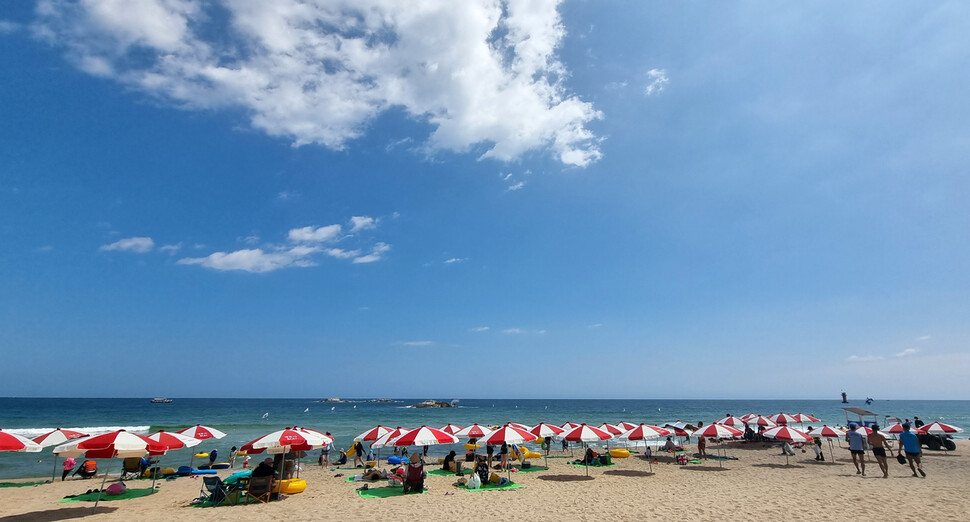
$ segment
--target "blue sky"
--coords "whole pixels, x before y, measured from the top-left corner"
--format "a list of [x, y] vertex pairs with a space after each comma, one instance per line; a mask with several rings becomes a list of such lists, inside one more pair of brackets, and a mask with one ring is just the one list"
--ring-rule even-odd
[[[970, 145], [970, 7], [961, 2], [820, 2], [804, 7], [766, 3], [431, 1], [409, 10], [390, 0], [303, 2], [89, 1], [5, 2], [0, 17], [0, 340], [7, 358], [0, 372], [0, 396], [270, 396], [807, 398], [850, 397], [970, 399], [970, 184], [967, 174]], [[268, 377], [286, 385], [268, 390]]]

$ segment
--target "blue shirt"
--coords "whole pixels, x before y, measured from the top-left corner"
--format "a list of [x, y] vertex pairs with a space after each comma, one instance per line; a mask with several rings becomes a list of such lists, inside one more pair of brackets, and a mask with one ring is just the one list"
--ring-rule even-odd
[[858, 432], [854, 430], [850, 430], [847, 434], [849, 443], [850, 450], [859, 451], [863, 451], [864, 449], [863, 440], [862, 435]]
[[920, 443], [916, 434], [911, 431], [903, 431], [900, 435], [900, 439], [902, 440], [905, 453], [921, 453]]

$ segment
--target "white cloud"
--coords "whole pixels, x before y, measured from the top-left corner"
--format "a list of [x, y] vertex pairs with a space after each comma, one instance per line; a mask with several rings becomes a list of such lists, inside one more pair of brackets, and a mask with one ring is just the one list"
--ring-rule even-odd
[[331, 248], [323, 250], [325, 251], [323, 252], [332, 257], [343, 259], [348, 259], [356, 257], [360, 255], [360, 250], [346, 250], [338, 248]]
[[925, 335], [917, 338], [915, 339], [918, 341], [926, 341], [931, 339], [931, 336], [929, 335]]
[[0, 20], [0, 34], [11, 34], [18, 31], [20, 29], [20, 25], [14, 22], [6, 20]]
[[377, 262], [383, 258], [383, 254], [390, 250], [390, 245], [379, 241], [373, 248], [370, 254], [358, 257], [353, 260], [353, 263], [358, 264]]
[[107, 245], [102, 245], [98, 250], [105, 251], [124, 251], [138, 253], [146, 253], [151, 251], [154, 247], [154, 241], [149, 237], [133, 237], [123, 239]]
[[648, 79], [648, 83], [645, 89], [645, 95], [650, 96], [656, 94], [658, 94], [664, 90], [666, 85], [670, 82], [664, 69], [660, 69], [654, 68], [647, 72]]
[[[397, 0], [264, 1], [138, 0], [86, 0], [82, 2], [39, 0], [34, 34], [61, 48], [77, 66], [91, 74], [111, 77], [124, 85], [168, 101], [181, 108], [198, 110], [242, 108], [254, 128], [291, 140], [295, 146], [315, 143], [338, 150], [365, 133], [369, 124], [391, 108], [432, 126], [424, 149], [464, 152], [484, 145], [484, 157], [509, 162], [532, 150], [549, 150], [564, 164], [584, 166], [600, 159], [599, 141], [585, 125], [603, 115], [564, 87], [568, 72], [556, 54], [566, 33], [557, 10], [561, 0], [429, 0], [408, 3]], [[214, 27], [214, 21], [228, 20], [227, 27]]]
[[280, 191], [277, 195], [277, 199], [281, 201], [287, 201], [299, 197], [300, 193], [293, 191]]
[[588, 328], [598, 328], [603, 326], [603, 324], [601, 323], [596, 323], [588, 326]]
[[158, 250], [162, 252], [166, 252], [173, 255], [179, 251], [183, 246], [181, 242], [178, 243], [160, 246]]
[[845, 360], [848, 362], [869, 362], [880, 361], [884, 359], [882, 356], [872, 355], [865, 355], [861, 356], [857, 355], [851, 355]]
[[181, 259], [176, 263], [186, 265], [199, 265], [221, 271], [237, 270], [256, 273], [267, 272], [291, 266], [305, 267], [315, 265], [308, 256], [319, 250], [315, 247], [301, 246], [295, 246], [291, 248], [268, 252], [261, 249], [246, 249], [229, 252], [216, 252], [205, 257]]
[[355, 216], [351, 218], [351, 228], [350, 233], [354, 233], [363, 230], [367, 230], [376, 228], [377, 224], [377, 220], [373, 218], [366, 216]]
[[452, 264], [459, 263], [463, 262], [467, 260], [467, 258], [453, 258], [455, 257], [447, 259], [443, 262], [446, 264]]
[[917, 348], [908, 348], [896, 354], [896, 357], [900, 357], [899, 358], [911, 356], [918, 354], [921, 351]]
[[475, 327], [470, 329], [470, 331], [475, 332], [482, 332], [487, 331], [491, 328], [487, 326], [482, 326], [480, 327]]
[[236, 239], [240, 242], [250, 245], [255, 245], [259, 243], [261, 238], [256, 235], [251, 235], [249, 236], [243, 237]]
[[515, 183], [508, 186], [506, 190], [507, 191], [515, 191], [519, 190], [523, 188], [525, 184], [525, 182], [520, 181]]
[[316, 227], [310, 226], [289, 230], [288, 237], [290, 241], [299, 242], [309, 242], [309, 243], [330, 241], [338, 237], [342, 229], [340, 225], [335, 224], [331, 225]]
[[418, 347], [423, 346], [429, 346], [435, 344], [433, 341], [422, 340], [424, 341], [409, 341], [400, 343], [406, 346]]
[[502, 333], [509, 334], [519, 334], [524, 333], [524, 330], [520, 328], [510, 328], [502, 330]]

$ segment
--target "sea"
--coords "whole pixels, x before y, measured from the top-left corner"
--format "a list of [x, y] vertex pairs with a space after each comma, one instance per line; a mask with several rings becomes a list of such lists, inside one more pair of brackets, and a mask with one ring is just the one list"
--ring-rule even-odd
[[[0, 398], [0, 429], [28, 437], [34, 437], [58, 427], [96, 434], [122, 429], [145, 435], [159, 430], [174, 431], [197, 424], [214, 427], [226, 433], [223, 439], [205, 441], [194, 448], [171, 451], [159, 458], [161, 467], [188, 465], [194, 454], [218, 449], [221, 461], [226, 460], [232, 446], [240, 447], [251, 440], [285, 427], [302, 426], [330, 432], [335, 438], [335, 450], [349, 448], [355, 436], [377, 425], [414, 428], [424, 425], [439, 428], [449, 423], [464, 426], [474, 423], [493, 425], [515, 422], [532, 425], [542, 422], [560, 425], [568, 421], [596, 425], [623, 421], [658, 425], [677, 421], [710, 423], [727, 415], [793, 413], [808, 413], [820, 419], [820, 424], [845, 425], [847, 420], [843, 407], [857, 407], [876, 413], [878, 422], [883, 425], [887, 416], [908, 419], [918, 416], [927, 423], [941, 421], [970, 431], [970, 401], [940, 400], [875, 400], [868, 404], [863, 401], [813, 400], [545, 399], [444, 399], [456, 407], [446, 408], [417, 408], [413, 406], [424, 399], [343, 399], [339, 402], [328, 402], [318, 399], [228, 399], [174, 398], [172, 403], [156, 404], [146, 398]], [[50, 476], [55, 465], [51, 447], [39, 453], [0, 452], [0, 479]], [[429, 455], [443, 455], [452, 448], [448, 446], [430, 447]], [[849, 414], [848, 420], [858, 420], [856, 414]]]

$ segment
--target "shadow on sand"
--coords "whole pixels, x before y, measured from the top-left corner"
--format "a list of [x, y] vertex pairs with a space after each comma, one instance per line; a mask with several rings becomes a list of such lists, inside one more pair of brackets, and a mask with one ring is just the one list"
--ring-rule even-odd
[[570, 482], [587, 481], [595, 479], [591, 476], [588, 477], [584, 475], [564, 475], [541, 475], [537, 477], [540, 480], [544, 480], [556, 482]]
[[630, 477], [646, 477], [653, 476], [656, 474], [649, 472], [645, 471], [633, 470], [608, 470], [603, 472], [604, 475], [608, 475]]
[[99, 514], [111, 513], [119, 509], [116, 507], [109, 507], [100, 506], [95, 509], [91, 507], [74, 507], [58, 509], [39, 510], [15, 515], [0, 517], [0, 521], [6, 522], [21, 521], [48, 522], [81, 518]]

